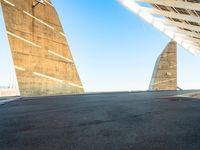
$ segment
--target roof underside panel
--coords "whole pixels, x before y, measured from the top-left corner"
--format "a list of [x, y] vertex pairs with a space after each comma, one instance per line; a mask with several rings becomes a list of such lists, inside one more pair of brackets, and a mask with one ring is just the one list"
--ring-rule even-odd
[[[119, 2], [123, 4], [123, 5], [146, 21], [151, 24], [160, 31], [162, 32], [170, 38], [175, 41], [184, 48], [194, 54], [200, 53], [200, 0], [119, 0]], [[144, 4], [146, 3], [147, 5]]]

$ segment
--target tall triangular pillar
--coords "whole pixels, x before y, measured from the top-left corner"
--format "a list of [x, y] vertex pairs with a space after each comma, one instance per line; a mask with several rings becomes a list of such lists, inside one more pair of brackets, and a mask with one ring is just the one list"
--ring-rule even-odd
[[3, 11], [4, 19], [6, 26], [7, 33], [11, 50], [17, 77], [20, 92], [22, 96], [56, 95], [59, 94], [78, 94], [84, 92], [82, 84], [77, 71], [63, 30], [57, 14], [50, 0], [44, 0], [44, 4], [40, 3], [36, 0], [2, 0], [1, 2]]
[[149, 88], [149, 90], [176, 90], [177, 88], [177, 43], [173, 41], [169, 42], [165, 49], [164, 49], [162, 53], [158, 58], [156, 62], [152, 77]]

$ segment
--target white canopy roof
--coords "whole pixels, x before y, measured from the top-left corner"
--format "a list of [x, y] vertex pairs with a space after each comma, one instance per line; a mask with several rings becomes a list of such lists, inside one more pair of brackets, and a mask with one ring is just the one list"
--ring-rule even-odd
[[119, 0], [119, 2], [133, 12], [138, 15], [147, 22], [151, 24], [160, 31], [175, 41], [184, 48], [191, 52], [195, 54], [200, 53], [200, 0]]

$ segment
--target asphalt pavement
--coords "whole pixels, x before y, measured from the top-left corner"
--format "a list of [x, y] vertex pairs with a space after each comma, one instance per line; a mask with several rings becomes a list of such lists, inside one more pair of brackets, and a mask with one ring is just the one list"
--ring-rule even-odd
[[25, 97], [18, 100], [0, 106], [0, 150], [200, 150], [200, 99], [181, 97], [173, 97], [177, 94], [187, 93], [189, 91], [166, 91], [164, 92], [132, 92], [110, 93], [101, 93], [71, 96], [34, 97]]
[[20, 99], [20, 97], [18, 96], [11, 96], [7, 97], [0, 97], [0, 105], [3, 105], [10, 102]]

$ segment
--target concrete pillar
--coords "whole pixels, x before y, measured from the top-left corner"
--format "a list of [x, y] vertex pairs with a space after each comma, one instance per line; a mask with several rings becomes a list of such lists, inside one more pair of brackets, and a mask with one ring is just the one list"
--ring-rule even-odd
[[165, 48], [162, 53], [158, 58], [156, 62], [152, 77], [149, 88], [149, 90], [177, 90], [177, 46], [176, 42], [172, 41], [168, 43], [168, 44]]
[[17, 77], [20, 92], [22, 96], [56, 95], [59, 94], [78, 94], [84, 92], [80, 78], [76, 69], [75, 64], [73, 59], [63, 30], [58, 16], [50, 0], [45, 0], [45, 5], [39, 4], [33, 7], [37, 2], [36, 0], [13, 0], [5, 1], [1, 1], [3, 11], [4, 19], [6, 26], [7, 33], [11, 50]]

